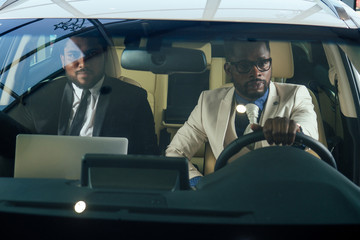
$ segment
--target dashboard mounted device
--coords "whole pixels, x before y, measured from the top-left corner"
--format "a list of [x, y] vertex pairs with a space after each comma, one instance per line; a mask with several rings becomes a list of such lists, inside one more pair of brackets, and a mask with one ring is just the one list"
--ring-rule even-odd
[[133, 190], [166, 191], [186, 190], [190, 189], [189, 185], [188, 168], [188, 162], [187, 158], [144, 155], [103, 154], [85, 154], [82, 161], [81, 182], [81, 186], [96, 189], [110, 189]]

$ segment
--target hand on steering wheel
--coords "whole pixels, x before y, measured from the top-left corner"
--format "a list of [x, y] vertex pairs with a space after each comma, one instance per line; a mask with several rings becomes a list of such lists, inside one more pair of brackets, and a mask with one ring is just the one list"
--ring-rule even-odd
[[263, 127], [257, 124], [253, 124], [251, 127], [253, 131], [263, 131], [265, 138], [270, 145], [274, 144], [278, 145], [282, 144], [283, 145], [292, 145], [295, 140], [296, 133], [301, 132], [301, 128], [299, 124], [298, 124], [293, 120], [286, 117], [277, 117], [273, 118], [270, 118], [266, 120]]
[[[244, 147], [252, 143], [259, 141], [266, 139], [265, 138], [263, 131], [257, 131], [252, 133], [244, 135], [235, 140], [226, 147], [220, 155], [216, 161], [214, 172], [225, 166], [230, 158], [237, 153]], [[329, 164], [337, 170], [337, 166], [335, 160], [330, 151], [322, 144], [316, 140], [302, 133], [296, 133], [295, 142], [302, 144], [310, 148], [316, 152], [320, 157], [323, 160]]]

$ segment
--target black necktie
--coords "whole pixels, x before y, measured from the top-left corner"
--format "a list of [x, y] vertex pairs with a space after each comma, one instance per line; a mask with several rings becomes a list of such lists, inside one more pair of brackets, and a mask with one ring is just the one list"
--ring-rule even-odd
[[83, 90], [82, 97], [77, 111], [70, 127], [69, 135], [78, 136], [83, 125], [84, 120], [86, 111], [88, 104], [88, 100], [90, 93], [90, 91], [88, 90]]

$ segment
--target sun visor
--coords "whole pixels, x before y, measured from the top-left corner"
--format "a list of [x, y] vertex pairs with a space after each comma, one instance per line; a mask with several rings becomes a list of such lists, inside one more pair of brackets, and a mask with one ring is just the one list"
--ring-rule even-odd
[[206, 70], [207, 66], [206, 56], [203, 51], [194, 49], [180, 48], [162, 48], [158, 51], [149, 51], [144, 48], [139, 48], [137, 49], [125, 49], [122, 54], [121, 59], [121, 66], [126, 69], [131, 70], [146, 71], [150, 71], [156, 74], [165, 74], [181, 72], [193, 73], [196, 72], [202, 72]]

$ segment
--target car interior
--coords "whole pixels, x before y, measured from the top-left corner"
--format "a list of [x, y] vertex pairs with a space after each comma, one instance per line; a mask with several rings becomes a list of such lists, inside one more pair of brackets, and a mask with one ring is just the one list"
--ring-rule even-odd
[[[140, 64], [131, 65], [131, 59], [125, 56], [137, 56], [137, 54], [144, 54], [145, 50], [138, 52], [131, 52], [131, 50], [148, 46], [152, 39], [144, 37], [131, 41], [127, 38], [114, 34], [111, 38], [113, 45], [108, 49], [106, 74], [135, 85], [145, 89], [147, 93], [147, 98], [154, 116], [156, 134], [162, 155], [178, 129], [182, 126], [196, 104], [201, 91], [218, 88], [232, 86], [231, 80], [227, 77], [223, 68], [225, 61], [222, 45], [222, 41], [207, 42], [202, 40], [175, 40], [165, 44], [170, 50], [164, 53], [167, 58], [178, 50], [181, 54], [169, 61], [171, 65], [160, 68], [154, 63], [153, 56], [148, 56], [144, 63], [152, 62], [154, 68], [142, 69]], [[270, 40], [272, 62], [272, 81], [306, 85], [312, 97], [315, 110], [317, 114], [319, 133], [319, 141], [331, 151], [337, 163], [339, 169], [344, 175], [352, 177], [352, 153], [353, 143], [346, 137], [349, 133], [347, 119], [357, 116], [354, 107], [346, 104], [346, 98], [351, 98], [351, 92], [348, 86], [344, 85], [346, 73], [335, 63], [341, 56], [341, 52], [333, 45], [319, 42], [291, 41]], [[59, 60], [55, 60], [55, 54], [50, 54], [48, 41], [42, 48], [30, 48], [34, 41], [30, 41], [17, 53], [27, 57], [31, 53], [40, 59], [41, 55], [51, 55], [43, 61], [39, 61], [24, 57], [14, 71], [16, 79], [26, 78], [26, 76], [37, 76], [40, 69], [51, 61], [54, 74], [31, 89], [37, 89], [49, 79], [58, 77], [63, 74]], [[190, 161], [205, 175], [214, 172], [215, 159], [208, 144], [204, 145]], [[194, 59], [203, 56], [204, 61], [196, 64], [194, 60], [189, 60], [194, 69], [181, 69], [173, 63], [196, 55]], [[14, 117], [18, 114], [16, 105], [21, 102], [21, 98], [8, 106], [5, 110], [10, 116]], [[1, 174], [7, 176], [11, 175], [11, 165], [7, 164], [9, 170]], [[20, 76], [19, 71], [29, 73]], [[185, 50], [190, 50], [189, 55], [185, 55]], [[38, 41], [45, 37], [39, 36]], [[311, 154], [317, 155], [310, 149]], [[31, 94], [30, 90], [24, 94]], [[338, 56], [334, 55], [334, 49]], [[21, 86], [24, 90], [27, 86]], [[199, 52], [204, 55], [197, 55]], [[135, 41], [137, 46], [133, 46]]]
[[[327, 35], [333, 28], [311, 28], [322, 32], [311, 39], [307, 34], [310, 26], [295, 27], [291, 25], [217, 22], [89, 19], [81, 21], [84, 31], [100, 30], [109, 46], [105, 54], [106, 74], [144, 89], [153, 115], [157, 140], [160, 150], [160, 156], [123, 154], [109, 152], [83, 155], [80, 173], [75, 170], [80, 179], [46, 176], [42, 179], [38, 174], [14, 176], [14, 160], [0, 156], [0, 189], [4, 190], [1, 200], [0, 211], [12, 213], [26, 213], [32, 224], [33, 216], [68, 217], [80, 220], [92, 219], [99, 220], [106, 219], [127, 224], [127, 220], [133, 222], [160, 223], [162, 230], [165, 223], [195, 223], [196, 230], [204, 226], [209, 234], [209, 224], [213, 226], [266, 225], [317, 224], [350, 223], [359, 222], [360, 194], [358, 187], [360, 180], [357, 163], [359, 138], [358, 133], [359, 100], [353, 86], [360, 81], [360, 62], [349, 61], [351, 54], [358, 55], [360, 50], [335, 36], [329, 40]], [[269, 41], [272, 61], [272, 82], [302, 84], [308, 89], [317, 115], [320, 149], [305, 138], [298, 140], [310, 148], [305, 151], [299, 148], [287, 146], [266, 147], [254, 150], [227, 164], [235, 149], [231, 143], [216, 160], [209, 145], [205, 143], [190, 161], [204, 175], [194, 188], [189, 183], [188, 159], [163, 156], [168, 145], [187, 119], [195, 106], [202, 91], [228, 87], [234, 85], [225, 73], [224, 41], [234, 38], [244, 41]], [[46, 84], [66, 77], [59, 56], [62, 44], [69, 36], [80, 34], [82, 30], [67, 28], [77, 24], [78, 20], [60, 19], [37, 19], [32, 21], [24, 20], [21, 26], [0, 37], [0, 47], [7, 50], [0, 57], [3, 64], [0, 77], [2, 88], [0, 106], [5, 113], [16, 119], [23, 109], [26, 99], [36, 95], [37, 91], [48, 94]], [[236, 139], [236, 147], [255, 141], [264, 141], [256, 132]], [[84, 201], [89, 207], [82, 213], [74, 213], [74, 204]], [[49, 165], [38, 167], [34, 163], [32, 168], [45, 174], [51, 174], [47, 167], [56, 165], [49, 161]], [[322, 153], [329, 152], [334, 164]], [[63, 218], [66, 225], [70, 225], [69, 218]], [[61, 174], [58, 168], [53, 172]]]
[[[129, 70], [124, 68], [119, 64], [113, 65], [121, 68], [114, 71], [115, 74], [121, 74], [121, 79], [146, 89], [148, 95], [148, 99], [154, 114], [156, 129], [158, 140], [163, 152], [176, 132], [182, 125], [189, 115], [197, 103], [197, 99], [202, 91], [222, 87], [227, 87], [233, 85], [227, 77], [223, 68], [225, 61], [224, 56], [212, 56], [212, 47], [210, 43], [203, 44], [199, 43], [183, 43], [184, 47], [195, 49], [199, 49], [205, 53], [207, 66], [205, 71], [200, 73], [187, 73], [155, 74], [144, 71]], [[318, 117], [319, 141], [327, 147], [330, 145], [330, 149], [335, 149], [337, 143], [334, 143], [334, 137], [330, 131], [337, 128], [334, 124], [340, 124], [335, 119], [335, 123], [323, 121], [322, 112], [324, 112], [325, 119], [329, 119], [328, 115], [333, 113], [326, 111], [329, 109], [337, 109], [330, 105], [330, 100], [335, 101], [335, 93], [328, 88], [330, 84], [328, 79], [324, 79], [324, 75], [320, 78], [315, 79], [310, 75], [314, 72], [309, 69], [304, 70], [304, 66], [311, 68], [313, 64], [309, 61], [310, 56], [304, 51], [312, 51], [312, 49], [307, 49], [300, 44], [287, 42], [272, 41], [270, 45], [273, 62], [272, 66], [273, 72], [272, 77], [272, 81], [306, 85], [313, 100], [314, 108]], [[205, 175], [214, 171], [215, 159], [208, 144], [204, 144], [203, 148], [199, 150], [195, 157], [191, 160], [200, 170]], [[121, 56], [125, 46], [116, 46], [114, 55], [118, 56], [118, 61], [121, 62]], [[314, 74], [322, 74], [327, 71], [324, 64], [319, 63], [315, 68], [319, 68], [319, 73], [315, 72]], [[321, 101], [324, 111], [320, 110], [319, 100]], [[309, 47], [319, 48], [319, 44], [315, 44]], [[303, 76], [308, 73], [310, 76]], [[334, 117], [330, 117], [331, 122]], [[315, 59], [311, 61], [319, 61]]]

